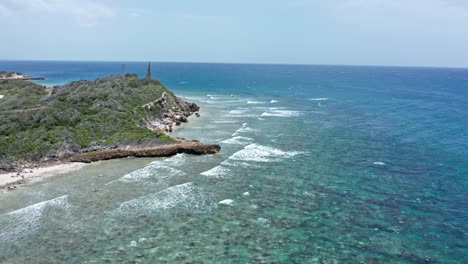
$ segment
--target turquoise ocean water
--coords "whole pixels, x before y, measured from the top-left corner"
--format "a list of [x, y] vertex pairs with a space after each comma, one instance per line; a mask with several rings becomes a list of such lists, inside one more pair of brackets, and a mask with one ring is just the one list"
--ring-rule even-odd
[[[219, 155], [201, 156], [180, 155], [162, 159], [122, 159], [93, 164], [79, 171], [48, 179], [17, 191], [0, 194], [0, 263], [468, 263], [468, 69], [460, 69], [326, 66], [153, 63], [153, 75], [181, 97], [202, 106], [201, 115], [176, 130], [173, 135], [219, 144], [223, 149]], [[121, 72], [121, 62], [50, 62], [0, 61], [0, 70], [19, 71], [48, 80], [38, 82], [50, 86], [74, 80], [91, 79]], [[126, 71], [145, 75], [146, 63], [127, 63]]]

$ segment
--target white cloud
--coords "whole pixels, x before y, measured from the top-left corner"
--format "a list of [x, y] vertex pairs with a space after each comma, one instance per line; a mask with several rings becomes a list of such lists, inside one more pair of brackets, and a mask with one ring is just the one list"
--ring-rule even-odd
[[0, 0], [0, 14], [14, 16], [26, 14], [36, 14], [57, 15], [70, 18], [77, 22], [80, 26], [93, 26], [101, 19], [114, 16], [114, 12], [112, 8], [94, 0]]

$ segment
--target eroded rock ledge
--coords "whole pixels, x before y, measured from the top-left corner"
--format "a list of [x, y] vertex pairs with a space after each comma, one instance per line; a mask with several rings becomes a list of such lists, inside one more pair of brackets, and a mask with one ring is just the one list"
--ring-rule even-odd
[[180, 153], [184, 153], [196, 155], [213, 154], [218, 153], [221, 148], [219, 145], [213, 144], [204, 144], [198, 141], [195, 140], [191, 141], [180, 141], [176, 143], [163, 145], [153, 147], [133, 148], [135, 147], [121, 148], [107, 149], [100, 151], [78, 154], [71, 157], [70, 161], [75, 162], [80, 162], [89, 163], [98, 161], [129, 157], [166, 157], [173, 156]]

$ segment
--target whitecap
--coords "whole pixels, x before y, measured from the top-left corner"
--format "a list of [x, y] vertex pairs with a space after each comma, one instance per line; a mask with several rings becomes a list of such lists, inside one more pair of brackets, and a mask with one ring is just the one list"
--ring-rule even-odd
[[68, 195], [58, 197], [50, 200], [38, 203], [32, 205], [0, 216], [0, 239], [15, 239], [21, 237], [37, 230], [40, 228], [42, 216], [47, 213], [50, 217], [51, 212], [61, 219], [69, 213], [70, 205], [68, 202]]
[[137, 247], [137, 242], [135, 241], [131, 241], [129, 245], [129, 247]]
[[135, 214], [141, 214], [162, 213], [174, 208], [179, 207], [185, 210], [193, 212], [207, 209], [209, 206], [208, 196], [205, 194], [191, 182], [188, 182], [183, 184], [177, 185], [156, 193], [144, 196], [125, 202], [121, 204], [118, 211], [121, 212]]
[[240, 127], [242, 128], [237, 129], [231, 136], [233, 137], [239, 134], [240, 133], [251, 132], [258, 131], [247, 126], [247, 123], [245, 123]]
[[[186, 174], [182, 171], [172, 167], [174, 165], [181, 164], [185, 159], [185, 155], [181, 154], [178, 154], [174, 156], [163, 160], [154, 161], [145, 167], [132, 172], [125, 175], [116, 181], [127, 183], [133, 183], [142, 182], [146, 183], [150, 180], [156, 181], [160, 182], [166, 179], [177, 175], [182, 176]], [[164, 164], [170, 164], [168, 165]]]
[[229, 166], [234, 166], [236, 165], [231, 163], [227, 160], [225, 160], [219, 164], [222, 164], [220, 165]]
[[184, 172], [174, 168], [157, 163], [158, 164], [153, 164], [149, 166], [135, 171], [125, 175], [118, 180], [118, 181], [126, 183], [145, 182], [149, 179], [161, 181], [169, 177], [176, 175], [185, 175]]
[[286, 110], [273, 110], [271, 111], [262, 113], [261, 117], [296, 117], [301, 115], [301, 113], [300, 111]]
[[268, 108], [270, 111], [279, 110], [285, 110], [288, 108], [286, 107], [270, 107]]
[[327, 101], [328, 99], [329, 98], [320, 97], [318, 98], [311, 98], [307, 100], [314, 101]]
[[276, 100], [271, 100], [270, 102], [271, 104], [278, 103], [278, 101]]
[[229, 111], [229, 114], [234, 115], [241, 115], [247, 112], [248, 109], [237, 109]]
[[303, 152], [290, 151], [288, 152], [278, 149], [257, 144], [254, 143], [247, 146], [242, 150], [235, 153], [229, 157], [230, 160], [241, 161], [267, 162], [280, 161], [283, 159], [290, 158], [303, 153]]
[[262, 217], [258, 218], [257, 218], [255, 222], [262, 227], [269, 228], [267, 227], [271, 227], [270, 226], [271, 221], [265, 218], [260, 218]]
[[222, 205], [233, 206], [233, 202], [235, 202], [231, 199], [226, 199], [224, 200], [223, 200], [219, 202], [218, 203]]
[[247, 104], [265, 104], [265, 102], [255, 101], [247, 101]]
[[230, 170], [220, 165], [217, 166], [207, 171], [200, 173], [202, 175], [208, 177], [215, 178], [219, 178], [225, 176], [229, 171]]
[[180, 153], [178, 154], [177, 154], [168, 158], [161, 160], [162, 163], [173, 165], [179, 165], [186, 160], [187, 156], [186, 154]]
[[386, 165], [386, 163], [379, 161], [377, 161], [372, 163], [375, 165], [382, 166], [384, 166]]

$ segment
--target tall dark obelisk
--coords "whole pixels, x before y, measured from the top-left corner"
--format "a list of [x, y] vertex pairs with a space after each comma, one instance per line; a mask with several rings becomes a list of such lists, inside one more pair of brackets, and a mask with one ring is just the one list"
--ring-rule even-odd
[[152, 79], [151, 70], [151, 63], [149, 62], [148, 64], [146, 78], [147, 80], [151, 80]]

